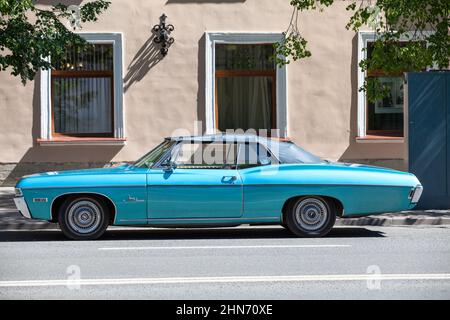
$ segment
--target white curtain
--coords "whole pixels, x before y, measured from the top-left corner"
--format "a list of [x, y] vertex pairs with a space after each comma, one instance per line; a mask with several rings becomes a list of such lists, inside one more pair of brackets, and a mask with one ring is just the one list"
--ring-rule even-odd
[[77, 78], [53, 78], [53, 100], [55, 129], [56, 133], [71, 134], [108, 133], [112, 131], [111, 88], [111, 78]]
[[218, 101], [218, 126], [221, 131], [228, 129], [241, 129], [245, 130], [250, 129], [271, 129], [272, 107], [272, 91], [273, 81], [272, 77], [257, 76], [251, 77], [243, 76], [241, 77], [219, 77], [217, 83]]

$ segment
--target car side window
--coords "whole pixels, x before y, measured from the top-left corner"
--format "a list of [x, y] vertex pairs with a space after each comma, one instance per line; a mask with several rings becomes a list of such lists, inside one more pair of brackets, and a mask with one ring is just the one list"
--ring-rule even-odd
[[236, 168], [237, 150], [237, 146], [235, 143], [221, 142], [193, 142], [188, 141], [184, 142], [181, 142], [175, 149], [171, 156], [170, 161], [178, 168], [212, 169], [231, 169]]
[[238, 168], [242, 169], [247, 168], [261, 166], [269, 165], [274, 163], [274, 159], [271, 154], [264, 146], [259, 143], [246, 142], [239, 144], [238, 158], [237, 162], [238, 164]]

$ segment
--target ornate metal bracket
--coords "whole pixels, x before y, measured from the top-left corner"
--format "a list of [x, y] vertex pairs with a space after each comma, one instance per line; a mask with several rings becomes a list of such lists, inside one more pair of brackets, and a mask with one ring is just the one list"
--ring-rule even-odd
[[160, 21], [159, 25], [155, 25], [152, 30], [157, 34], [155, 38], [154, 37], [154, 42], [161, 45], [160, 53], [164, 56], [167, 55], [169, 47], [175, 42], [174, 38], [170, 36], [170, 33], [175, 29], [173, 25], [171, 24], [167, 24], [166, 26], [166, 20], [167, 16], [164, 14], [160, 17]]

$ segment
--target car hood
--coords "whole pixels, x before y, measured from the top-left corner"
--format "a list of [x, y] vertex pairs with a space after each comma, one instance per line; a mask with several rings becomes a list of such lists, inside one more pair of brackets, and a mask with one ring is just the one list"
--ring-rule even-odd
[[122, 164], [112, 167], [102, 168], [82, 169], [74, 170], [56, 171], [40, 173], [33, 174], [22, 177], [24, 178], [29, 178], [53, 176], [70, 176], [85, 175], [108, 174], [121, 173], [130, 169], [132, 166], [128, 164]]
[[22, 177], [16, 185], [17, 188], [39, 188], [62, 187], [68, 187], [108, 185], [115, 186], [130, 184], [143, 184], [143, 182], [138, 179], [136, 174], [126, 175], [128, 177], [127, 181], [123, 181], [125, 175], [121, 174], [124, 173], [131, 172], [136, 168], [128, 164], [123, 164], [114, 167], [90, 169], [74, 170], [60, 171], [40, 173], [30, 175]]

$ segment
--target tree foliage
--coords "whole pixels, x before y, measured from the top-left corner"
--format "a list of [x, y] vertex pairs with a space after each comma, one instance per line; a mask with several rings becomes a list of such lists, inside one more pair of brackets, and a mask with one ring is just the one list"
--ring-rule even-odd
[[[28, 80], [32, 80], [37, 72], [41, 69], [54, 68], [58, 60], [62, 58], [66, 48], [70, 46], [82, 49], [87, 45], [86, 41], [78, 35], [67, 28], [63, 21], [73, 18], [71, 7], [61, 4], [56, 4], [47, 9], [37, 8], [33, 0], [0, 0], [0, 71], [5, 71], [10, 67], [12, 75], [19, 76], [24, 84]], [[96, 0], [80, 6], [80, 21], [83, 23], [97, 20], [98, 15], [109, 7], [110, 1]], [[51, 56], [51, 61], [46, 58]]]
[[[346, 9], [353, 13], [346, 26], [347, 29], [357, 31], [364, 27], [369, 26], [375, 33], [371, 55], [360, 62], [360, 66], [363, 71], [381, 71], [388, 76], [393, 76], [413, 71], [420, 71], [430, 68], [446, 69], [449, 65], [450, 53], [449, 17], [450, 11], [450, 0], [363, 0], [350, 3]], [[287, 60], [277, 58], [278, 64], [289, 63], [289, 59], [296, 60], [312, 55], [307, 48], [307, 40], [301, 36], [297, 26], [293, 27], [292, 19], [283, 43], [276, 45], [276, 55], [281, 56], [286, 56]], [[314, 10], [323, 10], [333, 4], [334, 0], [291, 0], [290, 3], [297, 15], [299, 11]], [[364, 85], [360, 90], [366, 90], [370, 100], [374, 101], [386, 95], [386, 89], [374, 78], [366, 78]]]

